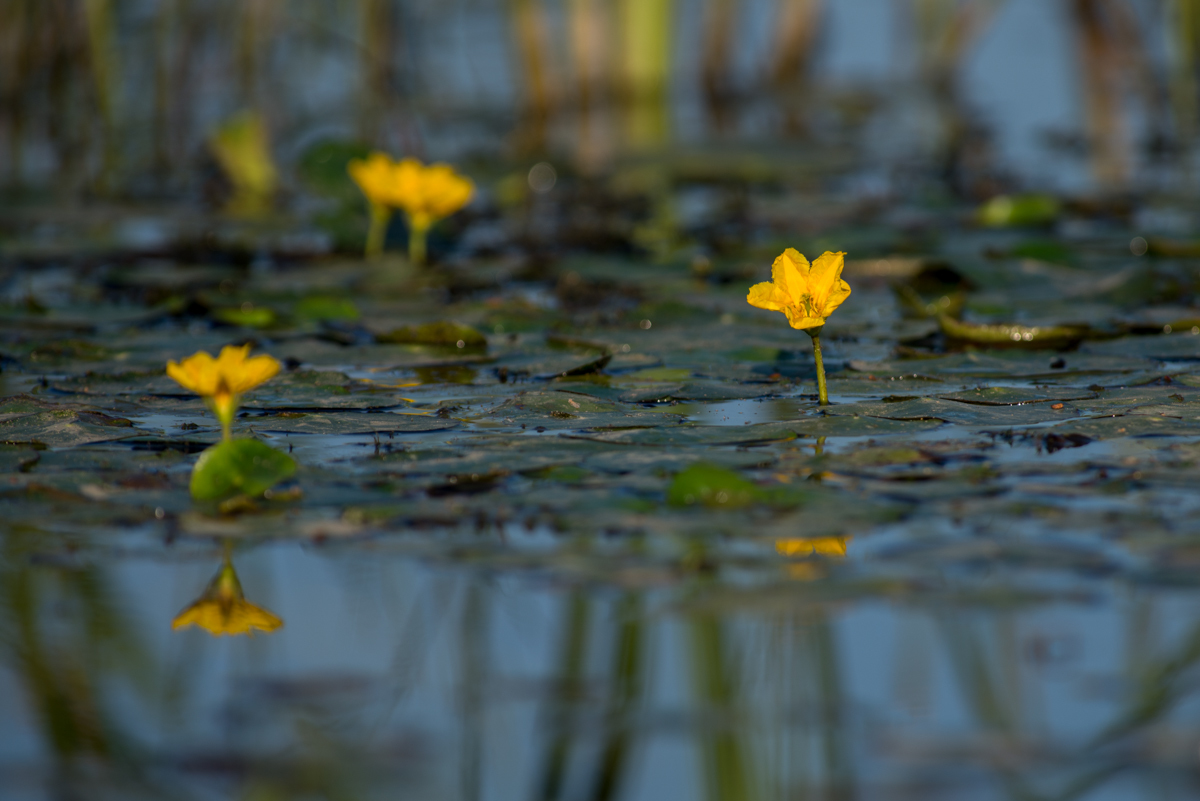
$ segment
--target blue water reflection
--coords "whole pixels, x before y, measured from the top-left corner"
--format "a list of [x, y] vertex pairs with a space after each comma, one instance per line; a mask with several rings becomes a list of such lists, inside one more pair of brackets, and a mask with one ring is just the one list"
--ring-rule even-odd
[[[1032, 605], [1012, 594], [1002, 570], [979, 581], [995, 602], [964, 605], [875, 597], [823, 599], [819, 571], [791, 570], [767, 593], [706, 579], [666, 588], [573, 586], [539, 574], [498, 575], [465, 566], [428, 563], [374, 549], [276, 543], [236, 550], [235, 560], [247, 597], [279, 614], [286, 625], [268, 636], [213, 638], [198, 629], [172, 632], [170, 619], [207, 585], [220, 551], [188, 548], [86, 568], [34, 565], [7, 574], [35, 595], [10, 594], [6, 618], [32, 614], [40, 634], [6, 626], [8, 648], [0, 681], [0, 749], [7, 798], [47, 799], [97, 786], [126, 787], [133, 797], [280, 797], [299, 794], [475, 799], [608, 797], [625, 799], [696, 798], [891, 797], [914, 793], [926, 798], [1134, 798], [1150, 783], [1160, 798], [1183, 798], [1193, 786], [1197, 741], [1193, 665], [1200, 657], [1200, 623], [1193, 594], [1100, 580], [1048, 581], [1058, 599]], [[62, 614], [82, 570], [109, 589], [107, 635]], [[77, 702], [84, 687], [95, 708], [65, 722], [30, 661], [57, 648], [76, 671], [50, 668]], [[136, 644], [137, 659], [98, 659], [105, 636]], [[88, 752], [138, 756], [123, 778], [119, 759], [103, 768]]]

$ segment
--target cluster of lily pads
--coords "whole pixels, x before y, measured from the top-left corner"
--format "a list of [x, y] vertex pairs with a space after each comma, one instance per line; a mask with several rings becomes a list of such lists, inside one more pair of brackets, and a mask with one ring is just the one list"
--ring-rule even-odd
[[[279, 374], [281, 363], [270, 355], [249, 356], [250, 345], [225, 346], [216, 358], [204, 351], [167, 365], [167, 374], [188, 390], [200, 395], [223, 429], [222, 441], [202, 452], [193, 469], [190, 484], [192, 499], [227, 513], [241, 509], [295, 473], [296, 464], [292, 457], [254, 439], [234, 439], [230, 430], [243, 395]], [[395, 208], [407, 216], [410, 262], [420, 265], [425, 259], [425, 237], [432, 224], [463, 207], [474, 193], [474, 184], [445, 163], [426, 166], [411, 157], [397, 162], [383, 152], [372, 152], [367, 159], [351, 160], [347, 170], [369, 202], [370, 222], [365, 255], [369, 259], [382, 253], [387, 225]], [[751, 286], [746, 300], [755, 307], [783, 312], [792, 328], [806, 332], [812, 339], [820, 405], [829, 403], [820, 339], [827, 318], [850, 296], [851, 288], [842, 278], [845, 253], [826, 251], [811, 263], [794, 248], [787, 248], [772, 264], [772, 280]], [[273, 615], [245, 601], [227, 547], [225, 561], [203, 596], [175, 619], [175, 627], [197, 624], [215, 635], [248, 633], [253, 629], [272, 631], [282, 623]], [[680, 475], [668, 500], [683, 505], [698, 503], [737, 506], [758, 491], [755, 486], [712, 466], [698, 465]], [[780, 552], [790, 556], [804, 549], [844, 553], [845, 539], [835, 538], [836, 542], [814, 544], [808, 540], [780, 541]]]
[[[292, 475], [297, 468], [293, 458], [255, 439], [233, 439], [231, 429], [242, 395], [271, 379], [281, 370], [279, 361], [268, 355], [249, 356], [250, 345], [225, 346], [216, 358], [203, 351], [167, 366], [168, 375], [188, 390], [200, 395], [223, 429], [222, 441], [202, 452], [193, 469], [190, 488], [195, 501], [217, 504], [221, 511], [233, 511]], [[804, 256], [790, 247], [774, 261], [772, 281], [753, 285], [746, 300], [753, 306], [785, 313], [792, 327], [807, 332], [813, 341], [821, 406], [829, 404], [819, 338], [825, 320], [850, 295], [850, 287], [841, 277], [844, 253], [825, 252], [811, 264]], [[201, 598], [175, 618], [175, 628], [195, 624], [215, 635], [249, 633], [254, 629], [271, 631], [283, 624], [275, 615], [246, 602], [227, 550], [225, 561]], [[724, 470], [710, 476], [711, 468], [699, 464], [675, 483], [673, 501], [686, 505], [699, 502], [738, 505], [739, 498], [729, 496], [757, 492], [755, 485], [731, 486]], [[836, 538], [831, 543], [803, 540], [783, 541], [778, 545], [782, 554], [793, 555], [802, 549], [845, 553], [845, 539]]]
[[[223, 441], [202, 452], [193, 470], [190, 487], [194, 500], [219, 503], [222, 511], [231, 511], [248, 499], [264, 493], [296, 472], [295, 460], [255, 439], [234, 440], [230, 430], [243, 394], [268, 381], [280, 371], [280, 362], [269, 355], [249, 356], [250, 345], [226, 346], [216, 358], [201, 351], [179, 362], [169, 361], [166, 373], [185, 388], [201, 396], [222, 427]], [[851, 293], [849, 285], [841, 278], [845, 253], [825, 252], [812, 263], [790, 247], [774, 261], [772, 281], [755, 284], [746, 298], [755, 307], [784, 312], [793, 328], [805, 331], [812, 338], [821, 406], [829, 403], [819, 337], [826, 320]]]

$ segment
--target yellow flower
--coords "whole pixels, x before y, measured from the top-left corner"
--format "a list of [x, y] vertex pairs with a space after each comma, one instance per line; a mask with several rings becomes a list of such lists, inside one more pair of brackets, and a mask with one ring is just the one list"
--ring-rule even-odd
[[751, 287], [747, 299], [750, 304], [760, 308], [784, 312], [791, 326], [797, 329], [813, 329], [823, 326], [826, 320], [851, 293], [851, 288], [841, 277], [845, 253], [825, 252], [810, 265], [805, 257], [792, 248], [788, 248], [774, 262], [772, 268], [772, 282], [762, 282]]
[[831, 537], [779, 539], [775, 543], [776, 550], [779, 555], [787, 557], [803, 557], [815, 555], [843, 557], [847, 554], [847, 544], [851, 537], [841, 536], [831, 536]]
[[221, 423], [226, 440], [242, 394], [264, 383], [280, 371], [280, 363], [271, 356], [263, 355], [248, 358], [250, 345], [237, 346], [225, 346], [216, 360], [206, 352], [198, 352], [179, 363], [169, 361], [166, 370], [167, 374], [185, 388], [202, 396], [210, 409]]
[[440, 163], [426, 166], [416, 159], [407, 158], [395, 165], [396, 199], [394, 205], [404, 210], [414, 228], [427, 228], [435, 222], [456, 212], [469, 202], [474, 192], [474, 183], [469, 179], [460, 175], [449, 165]]
[[388, 210], [396, 208], [406, 212], [410, 228], [410, 256], [414, 262], [423, 262], [425, 249], [425, 234], [435, 222], [454, 213], [466, 205], [474, 194], [474, 185], [471, 180], [459, 174], [449, 165], [440, 163], [426, 166], [416, 159], [407, 158], [395, 163], [386, 153], [372, 152], [366, 160], [351, 160], [347, 169], [372, 206], [372, 224], [367, 247], [367, 255], [376, 255], [381, 251]]
[[347, 167], [348, 172], [370, 203], [385, 206], [396, 205], [395, 200], [393, 174], [394, 162], [387, 154], [377, 151], [371, 153], [366, 160], [355, 159], [350, 161]]
[[198, 600], [189, 606], [173, 619], [172, 628], [177, 629], [196, 624], [214, 636], [252, 634], [253, 628], [269, 633], [282, 626], [284, 622], [272, 613], [245, 600], [241, 585], [231, 562], [227, 557], [222, 567]]

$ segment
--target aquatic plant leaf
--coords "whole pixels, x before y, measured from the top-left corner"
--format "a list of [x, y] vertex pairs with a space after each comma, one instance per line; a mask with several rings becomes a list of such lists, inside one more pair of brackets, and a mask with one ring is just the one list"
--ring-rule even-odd
[[460, 349], [483, 350], [487, 349], [487, 338], [473, 327], [450, 321], [437, 322], [397, 328], [385, 333], [376, 334], [376, 342], [388, 344], [407, 344], [455, 347]]
[[361, 314], [353, 301], [345, 298], [338, 298], [321, 295], [313, 295], [302, 299], [296, 303], [292, 310], [293, 315], [301, 320], [345, 322], [358, 320]]
[[1056, 220], [1061, 211], [1061, 203], [1054, 197], [1049, 195], [1032, 194], [1019, 196], [999, 195], [984, 203], [977, 211], [980, 224], [991, 227], [1017, 227], [1046, 225]]
[[948, 339], [965, 344], [997, 348], [1049, 349], [1058, 350], [1073, 348], [1090, 335], [1092, 331], [1085, 325], [1028, 326], [1013, 324], [973, 324], [960, 321], [942, 313], [938, 318], [939, 325]]
[[753, 483], [748, 481], [732, 470], [707, 463], [699, 463], [690, 466], [676, 475], [667, 491], [667, 502], [674, 506], [700, 505], [718, 508], [737, 508], [766, 499], [766, 493]]
[[212, 314], [215, 319], [226, 324], [251, 328], [269, 328], [277, 323], [278, 317], [272, 309], [264, 306], [256, 306], [247, 303], [237, 307], [230, 307], [214, 310]]
[[241, 439], [224, 441], [202, 452], [193, 469], [190, 487], [191, 494], [197, 501], [219, 501], [238, 495], [257, 496], [293, 475], [296, 469], [296, 462], [289, 456], [257, 440]]
[[35, 443], [51, 447], [72, 447], [93, 443], [131, 438], [143, 433], [135, 428], [134, 423], [126, 418], [80, 409], [59, 407], [26, 414], [0, 415], [0, 442], [12, 444]]

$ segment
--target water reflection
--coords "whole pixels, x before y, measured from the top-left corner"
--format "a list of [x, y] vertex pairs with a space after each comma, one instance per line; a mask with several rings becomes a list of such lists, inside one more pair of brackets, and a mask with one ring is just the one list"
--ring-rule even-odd
[[[917, 797], [930, 800], [1072, 798], [1084, 801], [1189, 797], [1197, 745], [1195, 681], [1200, 645], [1193, 594], [1161, 588], [1114, 592], [1109, 579], [1096, 579], [1088, 596], [1064, 595], [1055, 603], [1020, 604], [1013, 584], [980, 578], [993, 601], [927, 604], [890, 598], [903, 584], [854, 585], [859, 559], [827, 571], [850, 547], [843, 538], [779, 539], [769, 562], [827, 568], [807, 581], [754, 586], [705, 570], [670, 586], [561, 585], [530, 577], [490, 576], [472, 566], [432, 567], [395, 554], [277, 544], [238, 551], [244, 570], [281, 577], [263, 621], [290, 620], [269, 639], [230, 638], [217, 649], [196, 638], [172, 637], [162, 624], [161, 599], [197, 578], [189, 556], [179, 566], [132, 558], [85, 568], [38, 562], [7, 552], [3, 572], [0, 762], [0, 797], [31, 801], [62, 797], [53, 790], [64, 765], [126, 765], [133, 775], [155, 772], [163, 784], [124, 795], [120, 769], [88, 780], [121, 798], [228, 797], [297, 793], [442, 799], [755, 799]], [[193, 608], [225, 634], [250, 629], [214, 607], [250, 606], [228, 557]], [[1139, 794], [1152, 781], [1162, 793]]]
[[775, 544], [777, 553], [787, 557], [801, 557], [814, 555], [842, 557], [846, 555], [849, 541], [854, 539], [850, 536], [835, 536], [831, 537], [807, 538], [791, 538], [777, 540]]
[[195, 625], [205, 630], [213, 636], [252, 634], [254, 630], [270, 633], [283, 626], [283, 620], [270, 612], [247, 601], [231, 559], [232, 545], [226, 542], [224, 558], [222, 565], [201, 596], [172, 620], [172, 629], [179, 629]]

